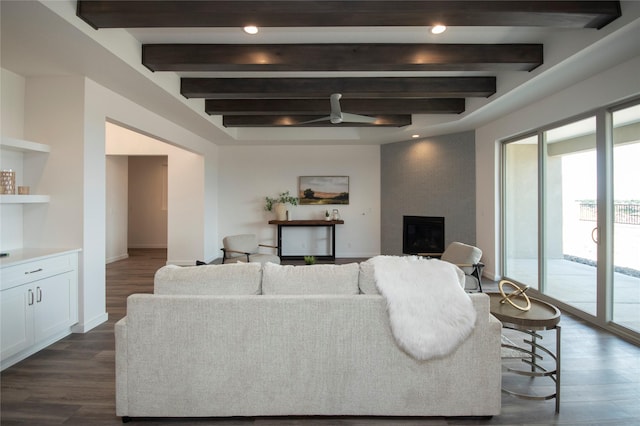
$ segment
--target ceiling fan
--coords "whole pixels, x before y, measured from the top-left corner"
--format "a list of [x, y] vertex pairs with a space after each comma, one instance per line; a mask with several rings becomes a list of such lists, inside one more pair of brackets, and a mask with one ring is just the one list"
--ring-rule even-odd
[[330, 95], [330, 99], [331, 111], [329, 116], [324, 117], [304, 122], [302, 124], [325, 121], [329, 121], [333, 124], [348, 123], [374, 123], [377, 118], [368, 116], [342, 112], [340, 105], [340, 100], [342, 96], [340, 93], [335, 93]]

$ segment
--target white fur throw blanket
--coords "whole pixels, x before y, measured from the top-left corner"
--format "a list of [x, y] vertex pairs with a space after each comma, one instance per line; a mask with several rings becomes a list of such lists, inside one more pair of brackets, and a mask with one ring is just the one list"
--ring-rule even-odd
[[374, 277], [379, 291], [386, 298], [392, 332], [399, 346], [410, 355], [419, 360], [443, 357], [454, 351], [471, 333], [475, 325], [476, 311], [469, 297], [464, 290], [464, 273], [454, 265], [437, 259], [426, 259], [417, 257], [377, 256], [369, 260], [374, 266]]

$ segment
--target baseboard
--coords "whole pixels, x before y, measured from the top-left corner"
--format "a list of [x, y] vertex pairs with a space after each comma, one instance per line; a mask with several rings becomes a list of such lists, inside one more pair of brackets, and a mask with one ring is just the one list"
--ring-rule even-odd
[[380, 253], [353, 253], [349, 252], [351, 253], [346, 253], [342, 254], [336, 253], [336, 258], [345, 259], [351, 259], [349, 258], [358, 259], [367, 259], [375, 257], [380, 255]]
[[500, 276], [496, 274], [492, 271], [489, 271], [485, 269], [482, 274], [483, 278], [486, 278], [493, 281], [497, 281], [501, 280], [501, 276]]
[[195, 260], [170, 260], [168, 258], [166, 265], [188, 266], [195, 266], [196, 262]]
[[129, 254], [127, 253], [112, 257], [106, 259], [106, 264], [110, 264], [111, 263], [129, 258]]
[[85, 333], [100, 325], [104, 323], [108, 320], [108, 314], [106, 312], [84, 323], [79, 323], [71, 327], [71, 331], [74, 333]]
[[144, 243], [138, 244], [131, 244], [131, 243], [127, 245], [129, 248], [138, 249], [167, 249], [167, 244], [161, 244], [157, 243], [145, 244]]

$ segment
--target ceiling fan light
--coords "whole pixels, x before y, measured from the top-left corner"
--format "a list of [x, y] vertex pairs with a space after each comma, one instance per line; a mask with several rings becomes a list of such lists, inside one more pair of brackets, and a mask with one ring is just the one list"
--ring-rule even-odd
[[243, 29], [245, 33], [252, 35], [254, 35], [258, 33], [258, 27], [253, 25], [248, 25], [243, 28]]
[[432, 34], [440, 34], [444, 32], [447, 28], [445, 25], [439, 24], [435, 24], [437, 25], [432, 26], [431, 30], [430, 30]]

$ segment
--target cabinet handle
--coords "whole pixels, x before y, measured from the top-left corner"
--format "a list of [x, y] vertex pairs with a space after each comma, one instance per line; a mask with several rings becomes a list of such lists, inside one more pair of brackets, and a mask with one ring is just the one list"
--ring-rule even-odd
[[34, 295], [32, 290], [30, 289], [28, 289], [28, 305], [30, 306], [34, 304]]
[[42, 302], [42, 291], [40, 287], [38, 286], [36, 290], [37, 291], [37, 295], [36, 302], [38, 303]]
[[30, 274], [40, 272], [44, 270], [41, 268], [31, 271], [28, 271], [24, 273], [26, 274]]

